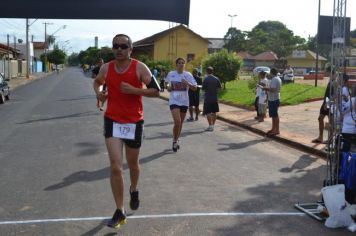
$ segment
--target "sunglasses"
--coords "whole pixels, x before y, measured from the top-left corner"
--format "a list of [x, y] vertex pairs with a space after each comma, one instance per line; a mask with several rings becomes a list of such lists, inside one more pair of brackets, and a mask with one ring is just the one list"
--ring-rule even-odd
[[112, 45], [113, 49], [117, 49], [121, 48], [123, 50], [127, 49], [130, 47], [126, 44], [119, 44], [115, 43], [114, 45], [113, 43], [113, 47]]

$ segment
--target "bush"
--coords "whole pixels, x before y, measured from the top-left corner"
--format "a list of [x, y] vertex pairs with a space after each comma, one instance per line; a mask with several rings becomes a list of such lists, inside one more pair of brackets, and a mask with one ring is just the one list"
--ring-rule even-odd
[[222, 49], [222, 50], [216, 53], [211, 54], [203, 58], [203, 68], [205, 69], [211, 65], [214, 69], [214, 75], [216, 75], [220, 80], [223, 84], [224, 90], [226, 87], [226, 82], [231, 81], [236, 79], [242, 64], [242, 59], [235, 53], [229, 53], [226, 49]]

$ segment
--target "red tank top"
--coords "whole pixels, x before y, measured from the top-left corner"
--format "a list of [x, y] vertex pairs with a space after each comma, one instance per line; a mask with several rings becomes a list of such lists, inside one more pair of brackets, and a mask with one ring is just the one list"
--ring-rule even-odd
[[116, 72], [115, 67], [115, 61], [109, 62], [109, 66], [107, 75], [105, 79], [105, 83], [107, 84], [108, 93], [107, 102], [107, 109], [105, 113], [105, 116], [117, 122], [122, 123], [135, 123], [143, 119], [143, 113], [142, 96], [129, 94], [125, 94], [120, 91], [120, 86], [123, 81], [128, 83], [135, 87], [140, 88], [144, 87], [142, 83], [137, 76], [136, 69], [138, 61], [132, 58], [128, 69], [124, 73], [120, 73]]

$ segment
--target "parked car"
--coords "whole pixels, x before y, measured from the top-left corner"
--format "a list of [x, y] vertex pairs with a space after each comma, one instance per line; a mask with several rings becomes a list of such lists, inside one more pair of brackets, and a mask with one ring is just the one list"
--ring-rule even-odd
[[257, 66], [259, 67], [255, 67], [253, 70], [253, 75], [258, 75], [259, 73], [259, 72], [263, 71], [267, 73], [268, 75], [270, 72], [270, 68], [265, 66]]
[[10, 99], [10, 88], [7, 82], [8, 80], [3, 76], [4, 75], [0, 73], [0, 104], [3, 104], [5, 101]]
[[[304, 80], [315, 80], [315, 72], [316, 71], [312, 70], [310, 71], [305, 75], [304, 76]], [[317, 79], [319, 80], [323, 80], [324, 76], [324, 72], [318, 72]]]

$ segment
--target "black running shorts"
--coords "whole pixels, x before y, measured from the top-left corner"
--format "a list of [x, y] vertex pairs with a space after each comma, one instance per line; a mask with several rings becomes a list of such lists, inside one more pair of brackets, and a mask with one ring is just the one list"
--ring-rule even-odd
[[[122, 139], [126, 145], [132, 148], [140, 148], [142, 143], [143, 135], [144, 124], [144, 120], [142, 120], [136, 123], [135, 137], [134, 140], [126, 139]], [[104, 134], [105, 138], [109, 138], [113, 137], [113, 123], [114, 121], [109, 118], [104, 116]]]

